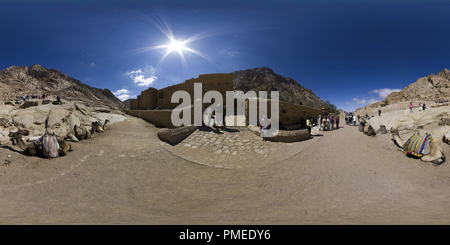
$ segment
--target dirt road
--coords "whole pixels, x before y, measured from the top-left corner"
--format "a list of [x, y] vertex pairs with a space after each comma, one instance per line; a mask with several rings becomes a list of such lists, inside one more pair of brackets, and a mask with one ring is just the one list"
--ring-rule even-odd
[[[160, 142], [156, 134], [159, 129], [140, 119], [132, 117], [128, 120], [112, 124], [103, 134], [94, 134], [95, 138], [71, 144], [74, 150], [66, 156], [51, 160], [17, 154], [18, 148], [0, 147], [0, 223], [5, 224], [325, 224], [450, 224], [450, 165], [448, 161], [438, 166], [407, 157], [395, 148], [390, 135], [365, 136], [354, 127], [345, 125], [336, 131], [324, 132], [298, 153], [280, 162], [257, 164], [259, 159], [252, 159], [251, 167], [236, 169], [226, 169], [207, 166], [183, 159], [171, 152], [171, 146]], [[446, 154], [450, 156], [449, 145], [441, 144]]]

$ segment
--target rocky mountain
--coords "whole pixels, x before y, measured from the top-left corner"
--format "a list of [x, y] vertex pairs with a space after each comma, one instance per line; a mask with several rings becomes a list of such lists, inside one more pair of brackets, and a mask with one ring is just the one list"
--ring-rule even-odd
[[437, 99], [447, 98], [450, 97], [450, 72], [448, 69], [444, 69], [436, 75], [432, 74], [418, 79], [413, 83], [409, 85], [405, 88], [398, 92], [394, 92], [387, 96], [385, 100], [389, 103], [393, 103], [407, 101], [433, 101]]
[[377, 108], [389, 104], [394, 104], [400, 102], [417, 102], [436, 101], [440, 101], [443, 99], [449, 100], [450, 96], [450, 71], [446, 68], [442, 70], [442, 71], [435, 75], [433, 73], [427, 76], [419, 78], [413, 83], [398, 92], [393, 92], [386, 97], [384, 101], [379, 102], [366, 106], [365, 109], [373, 108]]
[[101, 89], [92, 87], [81, 82], [55, 69], [48, 69], [36, 64], [30, 67], [24, 66], [20, 67], [16, 66], [12, 66], [4, 70], [0, 70], [0, 100], [5, 102], [10, 101], [15, 101], [15, 99], [24, 95], [42, 95], [44, 92], [50, 100], [56, 100], [56, 96], [61, 96], [63, 100], [70, 101], [84, 101], [87, 106], [100, 107], [104, 107], [121, 110], [125, 107], [120, 100], [108, 89]]
[[130, 108], [131, 100], [132, 99], [129, 99], [122, 101], [122, 103], [125, 107], [126, 108]]
[[233, 82], [234, 90], [240, 90], [246, 92], [252, 90], [259, 94], [259, 91], [279, 91], [280, 100], [286, 102], [305, 105], [318, 108], [323, 107], [325, 104], [319, 97], [315, 95], [313, 91], [302, 86], [296, 81], [291, 78], [283, 76], [279, 74], [275, 74], [275, 72], [269, 68], [265, 67], [258, 68], [236, 71], [233, 72]]

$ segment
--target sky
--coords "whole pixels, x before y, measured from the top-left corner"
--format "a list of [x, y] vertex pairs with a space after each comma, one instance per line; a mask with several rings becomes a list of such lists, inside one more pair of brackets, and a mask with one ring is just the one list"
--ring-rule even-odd
[[161, 89], [207, 73], [229, 73], [233, 71], [264, 67], [270, 68], [277, 74], [293, 79], [306, 88], [310, 89], [324, 101], [328, 100], [338, 108], [348, 111], [382, 100], [392, 91], [399, 91], [420, 78], [450, 67], [450, 20], [449, 16], [450, 1], [348, 1], [338, 0], [320, 1], [248, 1], [244, 0], [226, 1], [113, 1], [99, 0], [95, 1], [79, 0], [64, 1], [50, 0], [0, 0], [0, 70], [13, 66], [29, 66], [38, 64], [46, 68], [58, 70], [90, 86], [103, 89], [107, 88], [122, 100], [135, 97], [149, 87]]

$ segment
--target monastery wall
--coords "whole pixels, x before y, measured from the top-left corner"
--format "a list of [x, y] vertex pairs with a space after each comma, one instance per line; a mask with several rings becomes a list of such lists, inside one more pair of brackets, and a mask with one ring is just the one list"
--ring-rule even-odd
[[[299, 124], [303, 125], [300, 127], [306, 127], [306, 118], [313, 118], [313, 122], [317, 120], [319, 116], [324, 117], [327, 111], [319, 109], [306, 106], [279, 101], [279, 120], [282, 124], [286, 126]], [[249, 114], [250, 100], [256, 101], [257, 115], [258, 121], [256, 126], [259, 126], [259, 121], [262, 116], [259, 112], [259, 98], [255, 99], [246, 100], [245, 107], [246, 125], [253, 125], [249, 120]], [[268, 99], [266, 100], [267, 106], [267, 113], [266, 117], [271, 119], [271, 104], [272, 100]]]
[[[158, 90], [154, 88], [150, 88], [142, 92], [137, 99], [132, 99], [130, 103], [130, 110], [138, 110], [153, 109], [160, 106], [163, 109], [175, 109], [180, 103], [171, 103], [171, 99], [174, 92], [179, 91], [184, 91], [188, 92], [191, 98], [191, 104], [193, 104], [194, 96], [194, 83], [202, 83], [202, 98], [207, 91], [215, 90], [222, 94], [223, 102], [226, 105], [226, 91], [233, 91], [233, 73], [217, 73], [215, 74], [207, 74], [199, 75], [199, 77], [190, 79], [182, 83], [174, 85]], [[206, 108], [212, 103], [205, 103], [202, 108]]]

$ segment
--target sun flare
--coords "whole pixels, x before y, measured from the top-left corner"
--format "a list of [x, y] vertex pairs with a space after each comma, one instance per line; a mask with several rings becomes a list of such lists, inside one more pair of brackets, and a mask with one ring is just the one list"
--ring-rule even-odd
[[149, 46], [144, 48], [136, 49], [137, 52], [141, 52], [153, 50], [161, 50], [162, 57], [160, 59], [157, 64], [157, 66], [161, 66], [162, 64], [169, 55], [174, 52], [179, 54], [182, 63], [183, 69], [187, 70], [187, 62], [186, 58], [187, 56], [191, 58], [195, 56], [201, 57], [210, 63], [214, 65], [220, 69], [224, 69], [214, 59], [210, 57], [206, 54], [194, 49], [188, 47], [189, 43], [200, 40], [212, 35], [211, 30], [199, 33], [187, 39], [179, 41], [175, 38], [171, 28], [169, 24], [165, 20], [159, 21], [150, 18], [146, 18], [147, 22], [148, 21], [160, 30], [168, 39], [166, 44], [154, 46]]
[[170, 51], [175, 50], [179, 52], [183, 50], [184, 48], [185, 50], [184, 43], [182, 42], [176, 41], [172, 41], [172, 43], [168, 45], [168, 49], [169, 47]]

